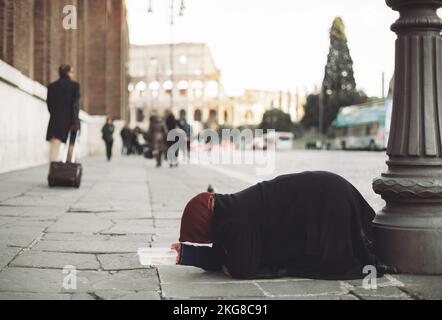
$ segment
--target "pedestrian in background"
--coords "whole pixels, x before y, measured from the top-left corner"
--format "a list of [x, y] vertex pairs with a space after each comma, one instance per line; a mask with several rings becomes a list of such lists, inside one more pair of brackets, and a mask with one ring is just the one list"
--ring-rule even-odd
[[80, 85], [76, 82], [72, 80], [74, 75], [74, 69], [69, 65], [60, 65], [59, 72], [60, 79], [48, 86], [47, 101], [47, 105], [50, 115], [50, 119], [48, 127], [46, 140], [50, 143], [50, 152], [49, 156], [50, 162], [55, 162], [59, 161], [59, 152], [61, 143], [66, 143], [69, 131], [71, 131], [71, 139], [69, 142], [68, 161], [71, 161], [76, 134], [80, 127], [79, 113], [80, 109]]
[[138, 126], [132, 131], [131, 142], [132, 148], [136, 154], [140, 155], [142, 152], [142, 150], [140, 142], [140, 136], [141, 130]]
[[104, 141], [106, 146], [106, 150], [107, 160], [110, 161], [112, 157], [112, 151], [113, 143], [114, 141], [113, 136], [115, 129], [112, 117], [108, 117], [106, 120], [106, 124], [103, 126], [102, 131], [102, 137]]
[[155, 158], [157, 163], [156, 166], [161, 168], [162, 162], [162, 158], [163, 154], [166, 149], [166, 139], [167, 135], [166, 128], [161, 118], [155, 115], [150, 118], [150, 122], [149, 129], [146, 136], [148, 141], [149, 146], [152, 150], [152, 153]]
[[[167, 158], [169, 162], [170, 166], [170, 168], [177, 167], [178, 167], [178, 162], [179, 150], [178, 148], [174, 155], [170, 155], [169, 152], [170, 148], [180, 139], [177, 136], [174, 140], [170, 141], [167, 138]], [[174, 115], [171, 111], [167, 111], [166, 114], [166, 124], [167, 132], [168, 134], [174, 130], [178, 129], [178, 123]]]
[[122, 138], [123, 145], [122, 152], [123, 155], [130, 155], [132, 152], [132, 132], [127, 123], [127, 121], [120, 133], [121, 138]]
[[[192, 135], [192, 130], [190, 125], [187, 121], [186, 116], [186, 111], [181, 109], [180, 114], [178, 126], [185, 132], [186, 138], [187, 153], [187, 157], [190, 158], [191, 143]], [[184, 149], [183, 152], [185, 152]]]

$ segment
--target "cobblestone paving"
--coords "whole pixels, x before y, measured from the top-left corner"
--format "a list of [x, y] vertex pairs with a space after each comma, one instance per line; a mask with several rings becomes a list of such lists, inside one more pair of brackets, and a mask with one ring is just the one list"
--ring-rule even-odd
[[[303, 279], [285, 279], [258, 281], [239, 281], [230, 279], [221, 274], [208, 273], [195, 268], [174, 266], [170, 267], [146, 268], [139, 263], [136, 253], [140, 247], [165, 247], [177, 240], [182, 209], [192, 195], [206, 190], [210, 183], [221, 193], [235, 192], [249, 185], [255, 179], [265, 179], [281, 173], [320, 169], [333, 171], [343, 175], [356, 185], [373, 206], [379, 209], [383, 201], [370, 190], [371, 179], [383, 170], [385, 157], [379, 153], [350, 153], [295, 152], [278, 154], [276, 170], [273, 174], [257, 178], [252, 167], [238, 166], [211, 166], [183, 165], [175, 169], [164, 168], [156, 169], [153, 162], [138, 158], [116, 158], [111, 164], [98, 157], [83, 158], [85, 173], [82, 187], [78, 189], [49, 189], [46, 184], [47, 167], [45, 166], [0, 175], [0, 299], [142, 299], [147, 300], [170, 299], [308, 299], [442, 299], [442, 277], [432, 276], [393, 275], [378, 279], [378, 290], [364, 290], [361, 281], [323, 281]], [[76, 289], [63, 289], [63, 281], [67, 275], [62, 270], [67, 266], [75, 266], [78, 280]]]

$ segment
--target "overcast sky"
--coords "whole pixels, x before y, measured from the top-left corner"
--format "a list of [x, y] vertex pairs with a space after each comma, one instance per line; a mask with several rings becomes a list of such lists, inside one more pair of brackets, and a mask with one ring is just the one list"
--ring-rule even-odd
[[[388, 82], [394, 70], [394, 48], [395, 34], [390, 31], [390, 25], [397, 19], [398, 14], [387, 7], [384, 0], [327, 0], [305, 1], [283, 0], [186, 0], [186, 9], [184, 17], [177, 17], [174, 29], [174, 42], [204, 42], [209, 45], [218, 68], [222, 71], [222, 81], [226, 90], [229, 95], [240, 95], [245, 88], [278, 90], [297, 89], [303, 94], [305, 88], [309, 91], [321, 84], [329, 47], [329, 31], [334, 17], [341, 16], [344, 20], [351, 55], [354, 61], [355, 76], [358, 87], [371, 95], [381, 96], [381, 75], [384, 71]], [[131, 43], [138, 44], [169, 43], [171, 38], [169, 23], [169, 10], [170, 0], [152, 0], [154, 13], [147, 14], [148, 0], [127, 0]], [[181, 0], [175, 0], [177, 11]]]

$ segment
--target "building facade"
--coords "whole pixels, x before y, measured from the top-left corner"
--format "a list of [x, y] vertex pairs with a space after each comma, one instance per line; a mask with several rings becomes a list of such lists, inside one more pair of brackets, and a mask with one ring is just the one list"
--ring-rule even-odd
[[130, 55], [129, 71], [131, 79], [129, 87], [130, 97], [130, 119], [131, 125], [147, 128], [150, 115], [155, 114], [162, 115], [166, 110], [170, 110], [177, 116], [182, 109], [186, 111], [188, 121], [193, 124], [195, 129], [204, 126], [214, 128], [232, 121], [233, 111], [229, 109], [221, 81], [221, 72], [217, 68], [213, 57], [207, 45], [200, 43], [179, 43], [177, 44], [164, 44], [140, 46], [136, 45], [131, 46]]
[[256, 126], [261, 123], [265, 112], [277, 108], [290, 115], [293, 122], [299, 122], [302, 118], [304, 114], [304, 110], [303, 106], [305, 102], [305, 98], [296, 92], [288, 91], [279, 91], [248, 89], [241, 96], [229, 98], [230, 109], [233, 111], [232, 124], [234, 127], [245, 126]]
[[[26, 76], [46, 85], [58, 78], [58, 65], [63, 64], [69, 64], [74, 67], [76, 80], [80, 82], [82, 89], [82, 109], [92, 115], [108, 115], [118, 119], [128, 119], [128, 95], [127, 91], [128, 77], [127, 66], [129, 42], [125, 0], [0, 0], [0, 59], [19, 70]], [[77, 23], [77, 29], [65, 29], [62, 24], [67, 12], [63, 10], [69, 5], [76, 9]]]

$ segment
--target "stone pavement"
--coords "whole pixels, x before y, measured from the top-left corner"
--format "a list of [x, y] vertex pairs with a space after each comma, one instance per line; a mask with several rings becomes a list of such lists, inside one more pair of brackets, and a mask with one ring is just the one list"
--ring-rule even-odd
[[[151, 246], [156, 247], [168, 246], [177, 240], [181, 213], [185, 204], [194, 194], [206, 190], [209, 183], [215, 186], [217, 192], [224, 193], [235, 192], [249, 185], [244, 179], [235, 179], [233, 174], [223, 174], [219, 169], [193, 165], [184, 165], [176, 169], [163, 168], [156, 169], [153, 162], [138, 158], [117, 158], [109, 164], [103, 158], [92, 157], [83, 159], [85, 173], [81, 189], [49, 189], [46, 184], [47, 166], [39, 167], [0, 175], [0, 299], [144, 299], [148, 300], [171, 299], [300, 299], [442, 299], [442, 277], [401, 275], [387, 276], [378, 280], [378, 290], [364, 290], [361, 281], [324, 281], [301, 279], [286, 279], [254, 281], [241, 281], [230, 279], [221, 274], [208, 273], [195, 268], [175, 266], [171, 267], [145, 268], [139, 263], [136, 253], [138, 248]], [[63, 281], [67, 275], [62, 271], [68, 265], [77, 269], [77, 289], [63, 289]], [[321, 154], [300, 152], [298, 156], [319, 158]], [[352, 165], [356, 168], [361, 162], [356, 159]], [[360, 177], [366, 174], [365, 170], [360, 170]], [[302, 165], [298, 163], [298, 171], [302, 171]], [[372, 177], [367, 177], [368, 184]]]

